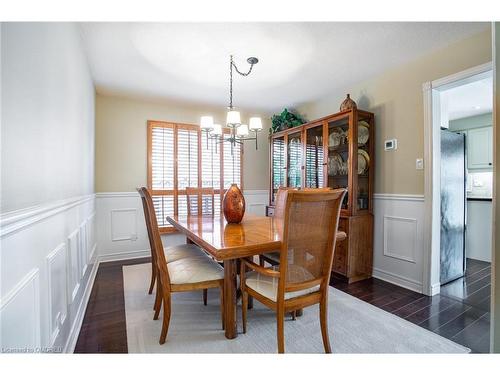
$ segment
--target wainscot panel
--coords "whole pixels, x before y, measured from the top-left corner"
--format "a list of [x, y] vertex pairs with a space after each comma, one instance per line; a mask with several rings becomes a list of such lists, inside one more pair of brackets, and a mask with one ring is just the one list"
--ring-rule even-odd
[[422, 292], [423, 252], [423, 241], [424, 197], [420, 195], [374, 194], [374, 258], [373, 277], [381, 279], [418, 292]]
[[97, 247], [94, 232], [95, 225], [95, 196], [93, 195], [73, 198], [3, 214], [0, 219], [1, 231], [1, 275], [0, 316], [2, 328], [1, 351], [6, 352], [45, 352], [72, 352], [74, 347], [81, 324], [97, 267], [96, 254], [91, 251]]

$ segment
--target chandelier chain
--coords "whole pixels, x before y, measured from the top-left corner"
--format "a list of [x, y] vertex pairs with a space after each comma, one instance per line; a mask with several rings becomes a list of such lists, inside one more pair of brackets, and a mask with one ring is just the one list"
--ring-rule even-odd
[[249, 75], [252, 71], [254, 64], [255, 63], [250, 63], [250, 67], [248, 71], [249, 72], [241, 72], [236, 65], [233, 60], [233, 55], [231, 55], [230, 58], [230, 99], [229, 108], [232, 109], [233, 107], [233, 66], [236, 71], [240, 75], [245, 77]]

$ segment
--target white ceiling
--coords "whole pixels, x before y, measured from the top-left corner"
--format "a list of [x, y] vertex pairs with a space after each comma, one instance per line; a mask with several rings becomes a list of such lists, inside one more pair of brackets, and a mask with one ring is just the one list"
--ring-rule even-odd
[[453, 42], [482, 31], [490, 26], [486, 23], [332, 23], [82, 23], [84, 43], [98, 93], [157, 98], [227, 106], [228, 102], [229, 54], [234, 54], [240, 70], [247, 70], [246, 57], [255, 56], [260, 60], [249, 77], [234, 76], [234, 106], [266, 110], [273, 110], [317, 99], [337, 88], [344, 88], [373, 76], [385, 70], [416, 58]]
[[492, 112], [493, 106], [493, 80], [491, 72], [488, 77], [449, 89], [441, 92], [441, 99], [446, 103], [449, 120], [453, 120]]

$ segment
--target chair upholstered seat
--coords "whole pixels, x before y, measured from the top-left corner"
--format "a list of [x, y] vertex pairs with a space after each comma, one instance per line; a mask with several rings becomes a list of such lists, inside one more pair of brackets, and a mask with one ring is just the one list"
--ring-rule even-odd
[[[272, 277], [260, 274], [254, 271], [247, 273], [245, 277], [245, 285], [250, 288], [269, 299], [276, 302], [277, 301], [278, 285], [279, 282], [277, 278]], [[319, 290], [320, 286], [318, 285], [313, 287], [297, 291], [285, 293], [285, 300], [308, 294]], [[301, 267], [294, 267], [293, 273], [301, 272], [304, 273], [305, 279], [313, 279], [312, 275], [305, 269]], [[278, 270], [278, 267], [271, 267], [275, 270]]]
[[171, 284], [187, 284], [218, 280], [222, 280], [224, 277], [224, 270], [219, 264], [207, 256], [196, 257], [180, 259], [167, 264], [170, 281]]
[[209, 257], [201, 248], [196, 245], [192, 244], [181, 244], [165, 247], [164, 246], [164, 251], [167, 263], [174, 262], [181, 259], [199, 257]]

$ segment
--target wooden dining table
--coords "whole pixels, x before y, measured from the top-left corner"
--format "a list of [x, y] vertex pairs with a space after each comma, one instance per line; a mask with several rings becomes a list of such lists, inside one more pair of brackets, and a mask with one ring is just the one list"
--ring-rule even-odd
[[[223, 216], [171, 216], [167, 217], [168, 222], [176, 229], [187, 237], [188, 242], [193, 242], [202, 248], [217, 260], [223, 262], [224, 270], [224, 301], [225, 323], [225, 337], [232, 340], [237, 337], [237, 261], [242, 258], [250, 257], [268, 252], [280, 250], [281, 243], [282, 219], [246, 214], [241, 223], [235, 224], [227, 223]], [[345, 238], [345, 233], [337, 232], [337, 240]]]

